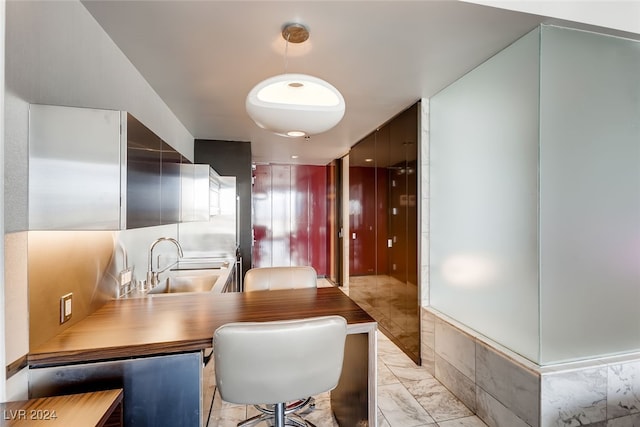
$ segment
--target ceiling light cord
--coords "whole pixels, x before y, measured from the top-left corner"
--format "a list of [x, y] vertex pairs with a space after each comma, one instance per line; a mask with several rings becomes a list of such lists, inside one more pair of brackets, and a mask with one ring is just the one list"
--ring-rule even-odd
[[288, 70], [288, 50], [290, 35], [291, 34], [287, 33], [285, 48], [284, 61], [284, 74], [287, 74]]

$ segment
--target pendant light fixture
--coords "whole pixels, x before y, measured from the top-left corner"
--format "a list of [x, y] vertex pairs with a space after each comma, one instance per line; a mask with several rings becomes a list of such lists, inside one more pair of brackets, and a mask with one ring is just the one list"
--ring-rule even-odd
[[287, 43], [285, 50], [285, 73], [267, 79], [257, 84], [249, 93], [246, 99], [246, 109], [249, 115], [258, 126], [282, 136], [295, 137], [302, 137], [325, 132], [338, 124], [344, 115], [345, 109], [345, 102], [343, 96], [334, 86], [319, 78], [304, 74], [292, 74], [286, 72], [286, 61], [288, 43], [301, 43], [307, 40], [309, 36], [308, 29], [303, 25], [295, 23], [284, 25], [282, 35]]

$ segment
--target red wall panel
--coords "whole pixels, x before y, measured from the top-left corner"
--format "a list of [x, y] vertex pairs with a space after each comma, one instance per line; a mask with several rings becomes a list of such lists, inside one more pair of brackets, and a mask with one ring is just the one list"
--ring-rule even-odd
[[253, 202], [254, 208], [254, 240], [253, 267], [309, 265], [313, 266], [319, 275], [327, 275], [327, 189], [326, 166], [295, 165], [257, 165], [255, 171]]

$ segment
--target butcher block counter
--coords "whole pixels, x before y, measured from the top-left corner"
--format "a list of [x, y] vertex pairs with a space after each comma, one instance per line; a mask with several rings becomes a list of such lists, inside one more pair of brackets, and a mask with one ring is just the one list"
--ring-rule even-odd
[[[152, 296], [111, 301], [86, 318], [29, 353], [31, 397], [82, 391], [90, 391], [92, 387], [119, 386], [124, 388], [125, 402], [125, 424], [157, 426], [164, 425], [202, 425], [202, 394], [199, 389], [202, 383], [202, 351], [211, 347], [213, 332], [220, 326], [228, 322], [286, 320], [328, 315], [342, 315], [347, 321], [348, 336], [343, 379], [332, 395], [336, 416], [341, 425], [364, 421], [366, 425], [375, 425], [376, 332], [377, 324], [369, 315], [336, 287], [244, 293], [222, 293], [202, 292]], [[345, 421], [340, 422], [339, 413], [346, 400], [353, 401], [353, 394], [364, 393], [366, 408], [343, 407]], [[142, 408], [133, 409], [135, 402], [127, 402], [132, 393], [145, 395], [145, 414], [141, 415]], [[182, 406], [193, 400], [201, 402], [192, 412], [189, 408], [176, 408], [176, 398], [180, 399]], [[180, 417], [195, 411], [198, 417], [174, 419], [167, 411], [174, 412]], [[134, 382], [128, 387], [137, 391], [127, 391], [127, 382]], [[155, 402], [155, 406], [149, 407], [149, 399]], [[351, 414], [359, 414], [356, 421]]]

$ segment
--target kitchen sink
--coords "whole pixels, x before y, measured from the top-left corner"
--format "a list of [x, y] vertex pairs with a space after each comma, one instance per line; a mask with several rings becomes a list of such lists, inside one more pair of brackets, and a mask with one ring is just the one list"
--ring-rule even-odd
[[220, 258], [181, 258], [178, 262], [172, 269], [173, 271], [178, 270], [199, 270], [208, 269], [206, 270], [228, 268], [230, 264], [227, 258], [222, 259]]
[[154, 288], [147, 292], [150, 294], [162, 294], [175, 293], [198, 292], [207, 292], [211, 291], [219, 276], [218, 274], [214, 274], [211, 270], [184, 270], [180, 271], [173, 271], [169, 277], [162, 281]]

